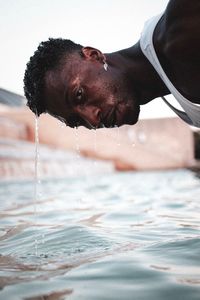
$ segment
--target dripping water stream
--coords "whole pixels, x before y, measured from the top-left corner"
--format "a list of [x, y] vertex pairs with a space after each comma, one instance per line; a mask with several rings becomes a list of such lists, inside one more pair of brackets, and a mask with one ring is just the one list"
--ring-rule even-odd
[[79, 138], [78, 131], [78, 127], [75, 127], [75, 144], [77, 155], [77, 159], [81, 158], [80, 157], [80, 147]]
[[116, 130], [116, 136], [117, 146], [119, 147], [121, 145], [120, 142], [120, 130], [118, 126], [115, 126]]
[[[93, 142], [94, 146], [94, 152], [96, 157], [97, 153], [97, 134], [96, 129], [93, 130], [94, 134], [94, 144]], [[94, 166], [96, 166], [97, 165], [96, 158], [94, 161]]]
[[35, 118], [35, 169], [34, 188], [34, 212], [35, 230], [34, 246], [35, 250], [35, 256], [38, 256], [38, 241], [37, 224], [37, 212], [38, 214], [37, 208], [37, 204], [39, 193], [39, 186], [40, 182], [39, 175], [39, 118], [37, 115]]
[[[74, 130], [75, 136], [75, 152], [76, 150], [75, 164], [77, 167], [76, 174], [77, 178], [79, 173], [80, 159], [80, 146], [79, 135], [79, 131], [78, 127], [76, 127], [72, 130]], [[78, 206], [83, 202], [83, 196], [80, 196], [80, 198], [76, 200], [78, 201], [77, 202]]]

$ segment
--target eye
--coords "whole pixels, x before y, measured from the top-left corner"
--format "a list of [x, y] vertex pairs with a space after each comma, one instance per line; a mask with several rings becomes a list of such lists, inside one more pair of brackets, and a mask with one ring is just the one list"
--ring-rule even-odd
[[82, 94], [82, 88], [79, 88], [76, 93], [76, 98], [79, 100], [81, 100], [83, 92]]
[[83, 104], [84, 102], [84, 93], [83, 88], [78, 88], [75, 93], [76, 103], [77, 104]]

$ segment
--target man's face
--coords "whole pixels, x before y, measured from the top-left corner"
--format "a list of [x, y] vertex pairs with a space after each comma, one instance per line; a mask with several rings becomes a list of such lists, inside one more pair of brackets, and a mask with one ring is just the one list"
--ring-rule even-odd
[[66, 62], [59, 71], [49, 71], [46, 75], [46, 84], [45, 95], [47, 112], [65, 121], [65, 123], [71, 127], [82, 126], [89, 128], [111, 127], [118, 126], [125, 124], [134, 124], [137, 122], [139, 114], [139, 106], [134, 98], [132, 91], [132, 87], [128, 86], [127, 80], [120, 70], [114, 66], [108, 64], [108, 70], [106, 71], [103, 66], [103, 63], [97, 59], [87, 59], [83, 57], [78, 53], [74, 53]]

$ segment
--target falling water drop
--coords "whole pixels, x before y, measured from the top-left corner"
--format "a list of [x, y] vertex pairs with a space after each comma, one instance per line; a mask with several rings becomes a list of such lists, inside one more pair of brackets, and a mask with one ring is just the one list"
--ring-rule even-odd
[[66, 124], [63, 122], [60, 123], [60, 120], [59, 122], [61, 129], [62, 129], [66, 128]]
[[135, 143], [136, 137], [135, 130], [132, 129], [134, 128], [128, 128], [127, 134], [128, 136], [129, 141], [130, 139], [130, 143], [132, 147], [135, 147]]
[[42, 234], [41, 236], [42, 244], [46, 243], [45, 242], [45, 234]]
[[145, 131], [139, 131], [137, 137], [138, 141], [140, 142], [138, 143], [144, 144], [145, 143], [147, 138], [145, 133], [143, 132]]

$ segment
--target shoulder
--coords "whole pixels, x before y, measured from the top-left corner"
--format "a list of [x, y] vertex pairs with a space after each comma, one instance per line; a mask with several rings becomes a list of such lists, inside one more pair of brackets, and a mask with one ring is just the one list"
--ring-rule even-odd
[[186, 0], [170, 0], [166, 8], [165, 13], [166, 14], [168, 19], [170, 19], [182, 17], [187, 16], [197, 11], [197, 9], [200, 9], [200, 1], [198, 0], [194, 0], [190, 1]]
[[162, 21], [158, 25], [157, 34], [162, 44], [163, 51], [165, 55], [171, 58], [179, 60], [191, 59], [191, 56], [195, 57], [198, 56], [199, 58], [200, 48], [200, 0], [187, 1], [189, 0], [171, 0], [168, 4], [163, 16]]

